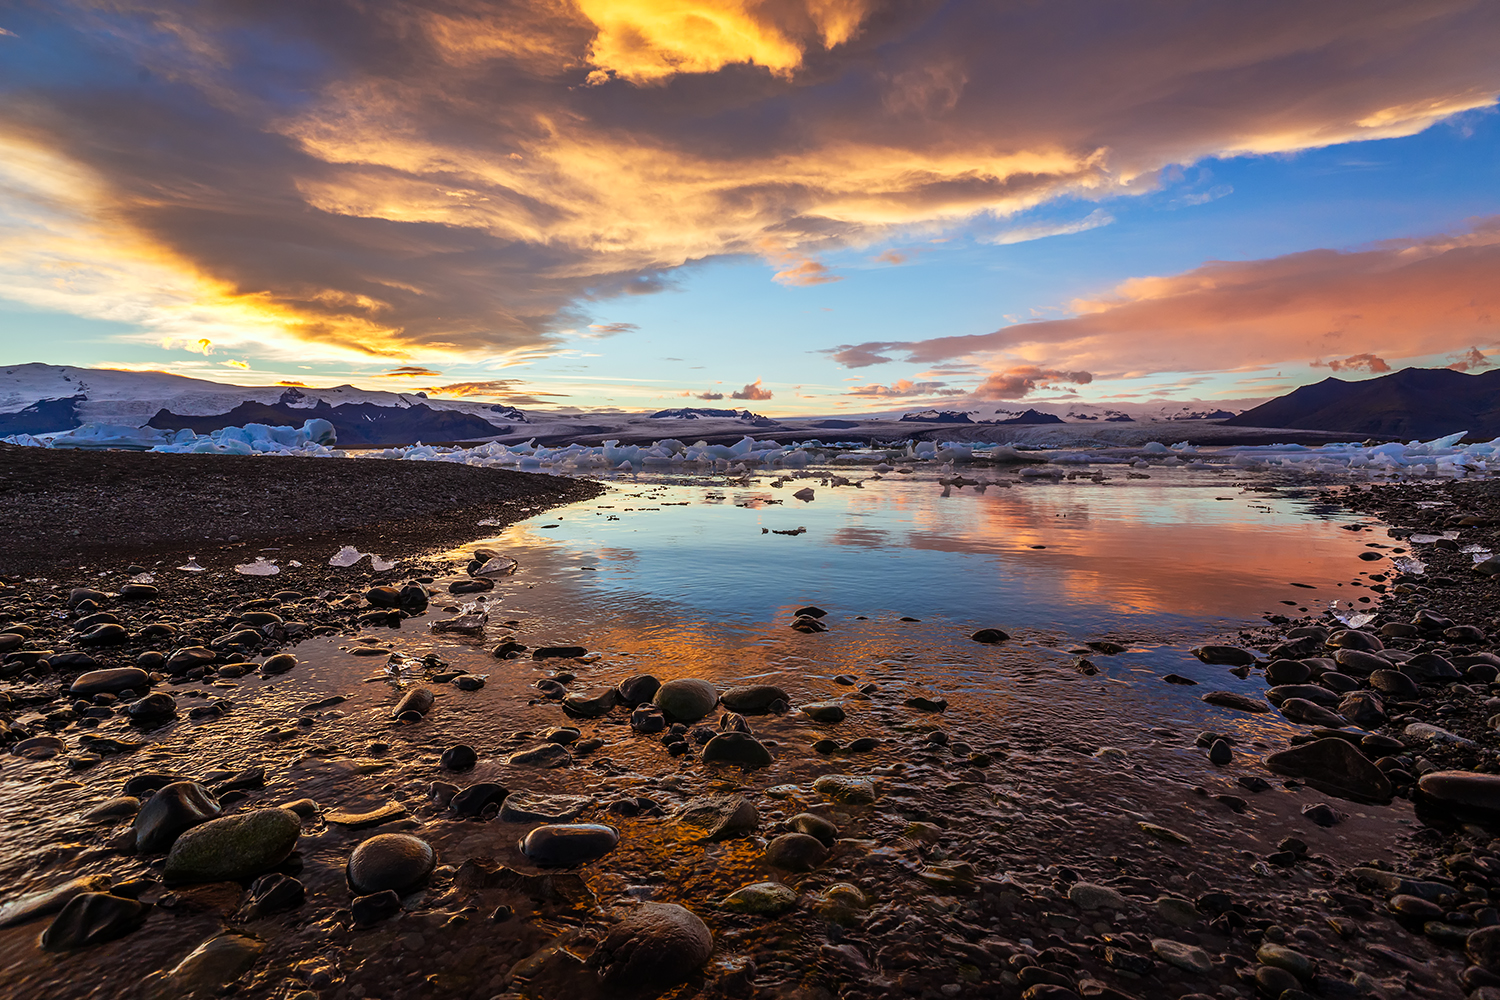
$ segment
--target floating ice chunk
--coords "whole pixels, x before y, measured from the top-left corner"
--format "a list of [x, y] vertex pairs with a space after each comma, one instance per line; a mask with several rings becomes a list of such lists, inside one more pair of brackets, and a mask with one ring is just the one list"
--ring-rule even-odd
[[238, 564], [234, 567], [236, 572], [242, 575], [253, 576], [268, 576], [280, 574], [280, 568], [274, 562], [258, 556], [253, 562], [246, 564]]
[[1423, 561], [1413, 556], [1393, 556], [1392, 563], [1398, 572], [1414, 575], [1420, 575], [1426, 572], [1427, 566]]
[[364, 558], [364, 554], [351, 546], [342, 546], [328, 561], [328, 565], [335, 567], [344, 568], [352, 567]]
[[188, 563], [175, 567], [180, 571], [192, 573], [198, 573], [205, 572], [206, 568], [197, 563], [195, 556], [190, 556]]
[[475, 576], [506, 576], [514, 573], [518, 567], [518, 561], [502, 556], [494, 556], [486, 561], [483, 565], [474, 571]]

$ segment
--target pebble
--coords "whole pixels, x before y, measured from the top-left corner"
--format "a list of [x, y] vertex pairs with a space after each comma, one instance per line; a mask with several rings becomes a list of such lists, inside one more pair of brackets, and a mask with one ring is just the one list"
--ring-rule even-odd
[[173, 998], [210, 994], [240, 978], [256, 961], [267, 947], [264, 942], [246, 934], [231, 931], [216, 935], [203, 942], [171, 969], [148, 976], [142, 983], [147, 998]]
[[661, 682], [654, 676], [645, 674], [631, 676], [617, 683], [615, 690], [620, 703], [630, 707], [634, 707], [651, 701], [661, 686]]
[[1211, 763], [1221, 766], [1229, 764], [1233, 757], [1233, 752], [1228, 742], [1222, 739], [1216, 739], [1210, 747], [1208, 756]]
[[353, 924], [357, 927], [368, 927], [394, 916], [401, 911], [401, 898], [396, 891], [389, 889], [356, 897], [350, 904], [350, 913]]
[[816, 702], [803, 705], [799, 711], [815, 722], [829, 724], [834, 724], [844, 721], [846, 713], [843, 707], [837, 703], [831, 702]]
[[472, 769], [477, 762], [478, 756], [477, 751], [471, 746], [464, 744], [460, 744], [445, 749], [440, 756], [440, 766], [446, 770], [457, 772], [463, 772]]
[[1430, 772], [1419, 779], [1418, 786], [1421, 793], [1427, 800], [1451, 806], [1463, 807], [1490, 813], [1500, 813], [1500, 775], [1447, 770]]
[[876, 790], [873, 782], [869, 779], [843, 775], [825, 775], [815, 780], [813, 784], [814, 790], [837, 802], [851, 805], [870, 804], [877, 800]]
[[533, 748], [516, 752], [503, 759], [507, 765], [550, 768], [563, 766], [571, 762], [572, 757], [566, 747], [556, 743], [547, 742]]
[[1266, 765], [1273, 772], [1305, 780], [1309, 785], [1328, 794], [1357, 801], [1388, 802], [1393, 794], [1390, 782], [1376, 766], [1344, 739], [1326, 738], [1272, 754], [1266, 758]]
[[400, 894], [422, 887], [436, 866], [436, 854], [427, 842], [408, 834], [388, 833], [374, 836], [360, 843], [351, 854], [346, 866], [346, 876], [351, 889], [363, 896], [390, 890]]
[[1167, 939], [1158, 938], [1151, 941], [1152, 951], [1164, 961], [1180, 969], [1198, 974], [1206, 974], [1212, 971], [1213, 963], [1207, 952], [1199, 947]]
[[829, 820], [816, 814], [803, 812], [793, 816], [787, 821], [787, 825], [794, 831], [814, 837], [826, 845], [831, 847], [838, 837], [839, 832], [837, 826]]
[[396, 819], [406, 814], [406, 808], [399, 803], [392, 801], [370, 810], [360, 811], [352, 811], [337, 809], [327, 811], [323, 816], [324, 821], [352, 828], [358, 828], [377, 825]]
[[1125, 898], [1115, 890], [1105, 886], [1084, 882], [1076, 882], [1068, 889], [1068, 899], [1081, 909], [1090, 911], [1104, 909], [1122, 911], [1128, 907]]
[[449, 803], [453, 811], [459, 816], [473, 818], [480, 817], [488, 806], [495, 804], [498, 811], [500, 804], [509, 796], [509, 790], [499, 784], [491, 782], [480, 782], [472, 785], [452, 795]]
[[504, 798], [499, 817], [503, 822], [524, 823], [537, 822], [560, 823], [574, 820], [592, 804], [592, 799], [586, 796], [559, 794], [546, 794], [530, 792], [514, 792]]
[[0, 905], [0, 929], [30, 922], [59, 912], [74, 898], [85, 893], [108, 893], [112, 880], [108, 875], [93, 875], [75, 878], [54, 887], [25, 895]]
[[617, 846], [620, 834], [612, 827], [600, 824], [548, 824], [532, 830], [519, 841], [519, 850], [533, 863], [543, 867], [571, 867], [595, 860], [607, 854]]
[[1251, 713], [1265, 713], [1270, 711], [1270, 706], [1265, 702], [1237, 692], [1223, 691], [1212, 691], [1201, 696], [1202, 701], [1209, 704]]
[[720, 698], [723, 705], [732, 711], [744, 714], [766, 714], [777, 702], [790, 703], [790, 696], [782, 688], [771, 685], [751, 685], [745, 686], [733, 687], [723, 692]]
[[418, 687], [407, 692], [392, 710], [391, 717], [401, 719], [409, 713], [413, 713], [420, 718], [425, 716], [433, 707], [435, 700], [435, 696], [432, 691], [424, 687]]
[[288, 810], [277, 808], [260, 808], [245, 813], [217, 818], [190, 828], [176, 839], [167, 857], [163, 875], [169, 883], [226, 881], [243, 879], [277, 866], [291, 854], [301, 830], [299, 817]]
[[1255, 654], [1239, 647], [1223, 645], [1203, 645], [1191, 648], [1190, 653], [1206, 664], [1234, 666], [1249, 665], [1256, 663]]

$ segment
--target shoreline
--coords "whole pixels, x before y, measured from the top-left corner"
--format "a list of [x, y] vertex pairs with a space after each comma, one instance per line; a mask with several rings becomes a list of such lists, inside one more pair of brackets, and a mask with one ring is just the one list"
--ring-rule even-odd
[[[986, 867], [994, 858], [931, 855], [913, 872], [861, 864], [862, 884], [881, 884], [885, 904], [866, 919], [830, 920], [822, 903], [790, 914], [819, 947], [806, 954], [795, 944], [784, 960], [765, 964], [759, 977], [726, 945], [726, 957], [691, 982], [710, 997], [779, 997], [792, 968], [805, 967], [825, 995], [851, 998], [896, 995], [946, 997], [961, 994], [934, 990], [933, 983], [954, 983], [979, 995], [1034, 998], [1271, 995], [1275, 985], [1331, 996], [1460, 995], [1491, 985], [1483, 973], [1469, 972], [1460, 990], [1453, 956], [1461, 953], [1463, 937], [1486, 921], [1500, 923], [1489, 901], [1500, 900], [1500, 863], [1490, 842], [1491, 816], [1468, 828], [1440, 813], [1393, 848], [1410, 859], [1403, 871], [1366, 866], [1362, 875], [1283, 845], [1255, 861], [1264, 871], [1247, 872], [1248, 859], [1211, 857], [1173, 837], [1189, 839], [1165, 826], [1145, 831], [1152, 847], [1109, 845], [1129, 862], [1101, 857], [1102, 848], [1056, 859], [1049, 872], [1028, 880], [1003, 876]], [[400, 612], [362, 598], [364, 589], [452, 571], [421, 559], [422, 552], [476, 538], [473, 515], [498, 509], [492, 501], [486, 506], [449, 508], [455, 516], [437, 531], [397, 530], [379, 521], [290, 538], [278, 530], [215, 546], [212, 557], [225, 564], [257, 554], [257, 542], [280, 542], [277, 559], [307, 550], [310, 578], [330, 593], [267, 600], [284, 577], [195, 577], [156, 568], [167, 583], [155, 598], [137, 602], [106, 596], [103, 610], [180, 623], [177, 636], [129, 640], [118, 646], [88, 647], [101, 666], [125, 665], [139, 653], [181, 647], [191, 635], [210, 643], [244, 611], [246, 599], [297, 614], [302, 629], [267, 632], [253, 656], [297, 651], [297, 640], [312, 635], [349, 635]], [[1436, 769], [1499, 771], [1485, 702], [1496, 689], [1469, 678], [1440, 684], [1423, 682], [1400, 703], [1389, 697], [1388, 724], [1369, 729], [1401, 738], [1408, 724], [1434, 724], [1477, 745], [1424, 741], [1392, 754], [1414, 758], [1406, 775], [1414, 782], [1422, 757]], [[1455, 615], [1455, 622], [1500, 635], [1500, 618], [1492, 617], [1496, 584], [1469, 571], [1466, 553], [1424, 546], [1425, 580], [1390, 583], [1367, 630], [1415, 619], [1420, 608]], [[1441, 498], [1486, 523], [1462, 526], [1461, 543], [1500, 541], [1500, 500], [1487, 482], [1351, 487], [1329, 498], [1388, 522], [1397, 533], [1440, 528], [1451, 520], [1449, 509], [1419, 506]], [[115, 591], [130, 575], [117, 566], [102, 587], [94, 569], [38, 585], [22, 580], [0, 590], [0, 624], [20, 622], [33, 630], [21, 648], [67, 648], [60, 640], [88, 608], [58, 616], [67, 593], [51, 583]], [[35, 736], [90, 731], [78, 717], [45, 723], [49, 710], [70, 703], [56, 692], [80, 670], [60, 664], [22, 671], [0, 686], [11, 700], [1, 720]], [[512, 969], [500, 984], [512, 995], [561, 996], [591, 981], [561, 953], [536, 951], [530, 982]], [[951, 781], [984, 787], [1004, 780], [1008, 769], [1003, 751], [992, 761], [954, 756], [935, 765]], [[1263, 809], [1257, 792], [1227, 778], [1223, 787], [1186, 791], [1226, 818]], [[1457, 907], [1442, 911], [1431, 929], [1386, 915], [1389, 898], [1425, 896]], [[329, 569], [325, 560], [338, 544], [354, 544], [363, 552], [370, 543], [376, 553], [401, 560], [393, 570]], [[895, 886], [904, 877], [926, 887], [935, 900], [953, 899], [958, 909], [903, 908]], [[750, 946], [765, 918], [710, 916], [717, 933]], [[1418, 629], [1416, 635], [1386, 637], [1385, 648], [1419, 655], [1456, 645]], [[1242, 633], [1240, 647], [1264, 652], [1288, 640], [1291, 621]], [[515, 521], [545, 508], [525, 506], [543, 500], [516, 494], [501, 506]], [[189, 682], [207, 684], [234, 658], [225, 648]], [[833, 814], [856, 826], [863, 811], [884, 809], [879, 804], [835, 804]], [[532, 479], [561, 487], [559, 503], [598, 494], [594, 486], [577, 496], [555, 477], [536, 475]], [[881, 767], [880, 787], [916, 779]], [[439, 463], [402, 463], [402, 472], [418, 476]], [[1370, 531], [1371, 542], [1399, 548], [1400, 538]], [[272, 996], [276, 975], [244, 995]], [[1339, 813], [1356, 811], [1354, 803], [1336, 796], [1327, 800]], [[427, 995], [415, 987], [382, 995], [382, 999]], [[1264, 670], [1271, 660], [1257, 654], [1243, 669]], [[571, 947], [586, 953], [595, 943], [574, 934]], [[450, 993], [485, 1000], [502, 990]], [[350, 1000], [360, 994], [346, 990], [315, 993]], [[1289, 780], [1261, 770], [1273, 789]], [[284, 468], [272, 459], [249, 459], [270, 470]], [[425, 585], [439, 605], [442, 581]], [[1196, 948], [1210, 961], [1206, 970], [1193, 971], [1199, 957]], [[1068, 992], [1022, 992], [1049, 984]], [[1114, 860], [1119, 876], [1097, 874]], [[1440, 575], [1455, 580], [1452, 586], [1430, 585]], [[942, 719], [961, 735], [962, 719]], [[92, 549], [91, 568], [108, 550]], [[1397, 778], [1397, 799], [1411, 787]], [[220, 456], [203, 456], [209, 464], [234, 460]], [[160, 900], [159, 891], [147, 889], [142, 899]], [[1262, 882], [1262, 899], [1245, 891]], [[154, 690], [172, 693], [174, 686], [158, 682]], [[1165, 939], [1189, 951], [1156, 946]], [[1151, 902], [1148, 883], [1164, 896]], [[1123, 924], [1108, 917], [1134, 912]], [[254, 673], [253, 658], [238, 659]], [[1463, 646], [1490, 648], [1487, 640]], [[1163, 788], [1164, 803], [1177, 793]], [[319, 516], [338, 517], [331, 507]]]

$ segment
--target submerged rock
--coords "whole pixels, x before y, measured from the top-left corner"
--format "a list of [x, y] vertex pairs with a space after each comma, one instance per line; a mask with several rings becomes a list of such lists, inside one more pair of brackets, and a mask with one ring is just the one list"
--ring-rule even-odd
[[1274, 772], [1305, 780], [1311, 786], [1328, 794], [1356, 801], [1385, 803], [1391, 799], [1393, 788], [1384, 773], [1347, 741], [1339, 738], [1325, 738], [1273, 754], [1266, 758], [1266, 764]]
[[73, 879], [58, 886], [9, 900], [0, 906], [0, 928], [22, 924], [59, 912], [74, 898], [85, 893], [107, 893], [112, 880], [108, 875], [92, 875]]
[[719, 902], [720, 908], [739, 913], [768, 916], [777, 916], [797, 906], [798, 896], [794, 890], [782, 884], [774, 882], [758, 882], [740, 888], [730, 893]]
[[725, 707], [732, 711], [744, 714], [766, 714], [776, 702], [790, 703], [790, 696], [781, 688], [771, 685], [750, 685], [730, 688], [720, 695], [720, 700]]
[[736, 731], [728, 731], [713, 736], [703, 748], [702, 760], [706, 763], [725, 764], [749, 768], [768, 767], [772, 762], [772, 757], [764, 745], [748, 734]]
[[197, 947], [169, 971], [155, 973], [143, 980], [144, 996], [165, 1000], [212, 992], [238, 979], [253, 966], [266, 947], [265, 943], [249, 935], [235, 932], [226, 932], [210, 938]]
[[712, 842], [742, 836], [755, 830], [759, 823], [759, 812], [755, 805], [742, 795], [722, 794], [697, 797], [688, 801], [674, 814], [673, 821], [680, 835], [705, 842]]
[[801, 833], [786, 833], [775, 838], [767, 844], [762, 859], [771, 866], [794, 872], [805, 872], [814, 869], [828, 858], [829, 850], [818, 838]]

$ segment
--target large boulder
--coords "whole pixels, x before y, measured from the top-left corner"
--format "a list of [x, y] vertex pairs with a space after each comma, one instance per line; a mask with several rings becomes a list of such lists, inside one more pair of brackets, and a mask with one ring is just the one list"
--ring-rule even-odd
[[1270, 755], [1266, 760], [1267, 766], [1274, 772], [1306, 781], [1311, 786], [1330, 795], [1362, 802], [1386, 803], [1390, 801], [1394, 790], [1383, 772], [1346, 740], [1331, 737], [1315, 741]]
[[589, 959], [608, 988], [619, 990], [658, 991], [686, 981], [708, 960], [713, 950], [713, 938], [707, 926], [689, 910], [675, 904], [644, 903], [626, 912]]
[[264, 808], [212, 820], [192, 828], [178, 837], [167, 857], [163, 875], [169, 883], [236, 881], [264, 872], [282, 863], [291, 853], [300, 834], [300, 820], [296, 813], [280, 808]]
[[712, 713], [718, 702], [718, 692], [708, 681], [696, 678], [681, 678], [668, 681], [659, 688], [652, 700], [672, 721], [686, 723], [696, 722]]

